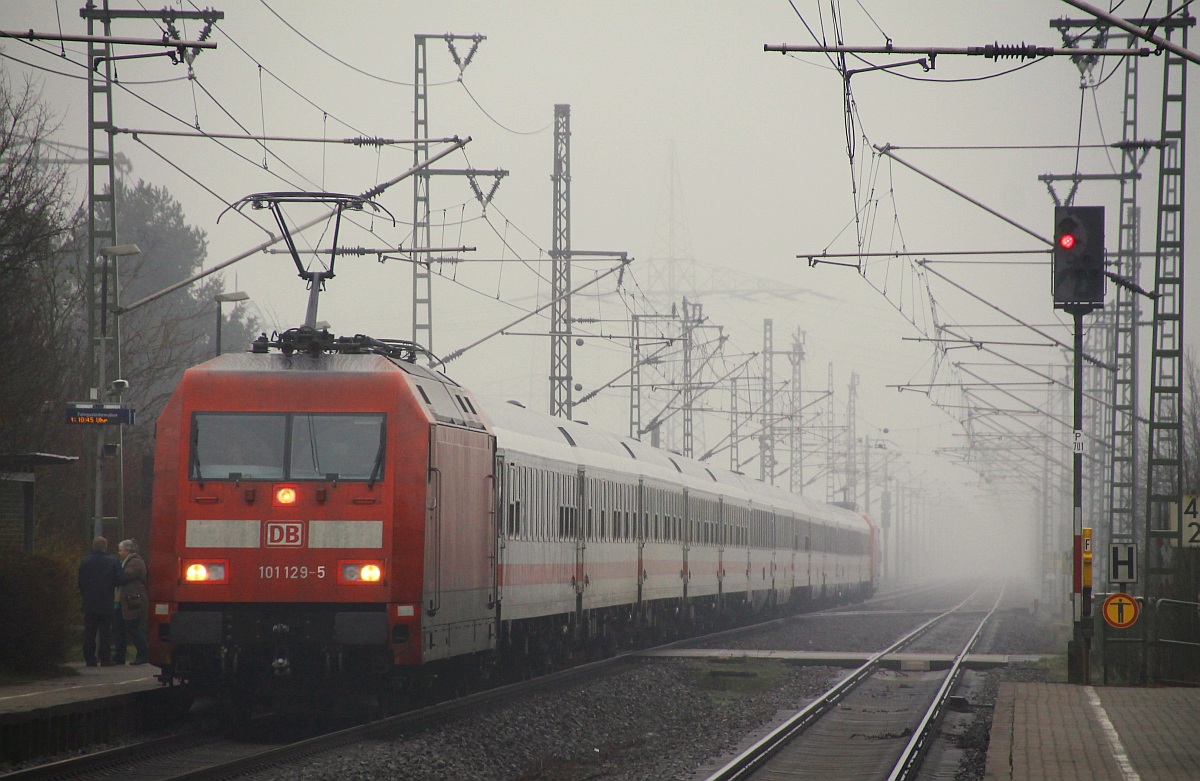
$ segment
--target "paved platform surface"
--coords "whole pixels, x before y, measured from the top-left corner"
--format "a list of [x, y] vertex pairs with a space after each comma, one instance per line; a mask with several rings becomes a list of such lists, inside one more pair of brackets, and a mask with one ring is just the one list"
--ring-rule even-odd
[[155, 677], [160, 670], [152, 665], [97, 667], [88, 667], [81, 662], [67, 665], [79, 674], [46, 680], [0, 686], [0, 714], [18, 713], [108, 697], [137, 691], [160, 688]]
[[1200, 688], [1091, 687], [1065, 684], [1006, 683], [998, 691], [984, 781], [1197, 781], [1200, 777]]

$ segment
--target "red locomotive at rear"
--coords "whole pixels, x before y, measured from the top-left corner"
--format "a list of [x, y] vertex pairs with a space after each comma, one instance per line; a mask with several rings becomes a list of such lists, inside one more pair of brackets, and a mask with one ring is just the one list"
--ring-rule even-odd
[[[490, 522], [494, 442], [468, 395], [445, 377], [422, 368], [386, 348], [358, 351], [353, 343], [334, 353], [267, 353], [265, 345], [249, 354], [225, 355], [187, 371], [158, 421], [151, 548], [151, 661], [162, 668], [162, 678], [251, 699], [272, 690], [315, 696], [346, 689], [347, 684], [401, 685], [396, 672], [415, 668], [436, 655], [453, 632], [457, 653], [487, 650], [494, 644], [489, 604], [494, 602], [495, 571], [461, 563], [494, 561], [495, 534]], [[442, 528], [442, 517], [479, 519], [460, 528]]]

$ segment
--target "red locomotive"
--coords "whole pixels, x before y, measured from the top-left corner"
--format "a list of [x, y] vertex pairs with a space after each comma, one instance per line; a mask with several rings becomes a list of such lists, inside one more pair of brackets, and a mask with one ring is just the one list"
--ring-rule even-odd
[[287, 686], [313, 694], [357, 683], [400, 691], [429, 680], [481, 674], [494, 664], [548, 666], [578, 647], [625, 647], [665, 631], [783, 604], [863, 597], [874, 587], [875, 530], [864, 515], [791, 495], [777, 488], [580, 424], [539, 415], [510, 402], [483, 411], [476, 397], [442, 374], [418, 365], [414, 346], [362, 337], [339, 338], [302, 327], [271, 343], [261, 338], [249, 353], [224, 355], [187, 371], [158, 421], [151, 548], [151, 661], [162, 668], [162, 679], [233, 692], [257, 693]]

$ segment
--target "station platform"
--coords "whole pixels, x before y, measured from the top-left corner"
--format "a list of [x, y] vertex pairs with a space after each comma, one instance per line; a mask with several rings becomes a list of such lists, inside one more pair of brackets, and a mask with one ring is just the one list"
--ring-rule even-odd
[[56, 678], [0, 686], [0, 772], [4, 762], [19, 762], [73, 750], [84, 746], [117, 738], [140, 730], [162, 713], [164, 695], [169, 695], [156, 679], [159, 669], [151, 665], [88, 667], [81, 662], [67, 665], [67, 674]]
[[1200, 741], [1195, 740], [1196, 727], [1200, 724], [1200, 688], [1097, 687], [1046, 683], [1002, 683], [996, 701], [984, 779], [988, 781], [1192, 781], [1200, 778]]

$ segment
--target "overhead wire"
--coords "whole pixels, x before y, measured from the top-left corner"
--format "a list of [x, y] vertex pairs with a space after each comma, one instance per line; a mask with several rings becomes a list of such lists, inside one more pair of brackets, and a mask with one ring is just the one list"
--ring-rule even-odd
[[[195, 89], [199, 88], [216, 107], [248, 135], [252, 135], [241, 121], [237, 119], [207, 87], [199, 78], [183, 76], [178, 78], [143, 82], [122, 82], [116, 79], [112, 82], [134, 98], [148, 105], [181, 124], [199, 129], [198, 103], [196, 102]], [[193, 99], [196, 119], [190, 123], [130, 89], [129, 86], [145, 83], [152, 84], [177, 82], [185, 79], [192, 81]], [[277, 172], [270, 170], [266, 163], [267, 155], [277, 160], [295, 175], [315, 186], [310, 179], [260, 142], [264, 152], [264, 164], [261, 166], [219, 140], [206, 136], [219, 146], [236, 157], [257, 168], [265, 169], [273, 176], [291, 187], [296, 185]], [[331, 116], [337, 121], [361, 133], [352, 125], [327, 111], [301, 93], [261, 63], [231, 37], [227, 31], [221, 30], [226, 38], [247, 57], [259, 67], [261, 84], [261, 71], [265, 71], [287, 89], [313, 107], [321, 110], [324, 118]], [[230, 201], [138, 137], [138, 142], [155, 156], [202, 189], [211, 196], [228, 205]], [[375, 78], [403, 86], [412, 86], [407, 83], [384, 79], [357, 68], [334, 56], [307, 38], [264, 2], [265, 7], [298, 35], [327, 55], [356, 71]], [[519, 131], [505, 125], [497, 120], [475, 97], [465, 83], [460, 81], [465, 91], [480, 111], [499, 127], [509, 132], [524, 135], [531, 135], [544, 132], [552, 123], [540, 129], [532, 131]], [[539, 246], [527, 233], [505, 216], [506, 226], [504, 233], [499, 233], [491, 221], [483, 217], [491, 229], [499, 235], [506, 250], [519, 256], [507, 238], [508, 229], [514, 229], [534, 245]], [[87, 78], [41, 66], [1, 53], [0, 55], [27, 66], [61, 76], [83, 81]], [[269, 231], [247, 216], [242, 216], [270, 235]], [[461, 219], [456, 223], [461, 226], [480, 217]], [[629, 301], [622, 295], [622, 304], [629, 310]], [[265, 134], [265, 106], [262, 119]], [[72, 62], [78, 67], [87, 67], [77, 62]], [[504, 216], [498, 207], [492, 207], [499, 213]], [[538, 274], [539, 278], [545, 281], [544, 276]]]
[[[264, 0], [260, 0], [261, 5], [274, 16], [291, 31], [315, 49], [336, 62], [364, 76], [378, 81], [396, 86], [407, 87], [415, 87], [413, 83], [386, 78], [360, 68], [340, 58], [324, 48], [300, 31]], [[452, 80], [433, 84], [427, 86], [442, 86], [453, 83]]]
[[[871, 188], [863, 202], [860, 206], [857, 189], [858, 181], [854, 173], [855, 168], [851, 133], [857, 119], [859, 128], [863, 127], [858, 112], [857, 105], [853, 98], [843, 60], [842, 64], [839, 70], [843, 75], [844, 85], [844, 102], [843, 111], [847, 134], [847, 152], [851, 163], [852, 185], [855, 189], [854, 197], [855, 209], [854, 216], [851, 220], [854, 224], [864, 226], [858, 231], [860, 252], [863, 245], [864, 235], [864, 229], [870, 235], [874, 236], [874, 228], [878, 215], [878, 203], [874, 195], [874, 190], [880, 169], [876, 166], [867, 167], [864, 163], [862, 173], [864, 180], [864, 186], [868, 181]], [[897, 307], [902, 314], [907, 310], [905, 317], [919, 332], [928, 333], [929, 323], [920, 326], [916, 319], [917, 313], [926, 311], [925, 307], [914, 304], [911, 308], [904, 305], [905, 293], [902, 283]], [[914, 273], [916, 279], [924, 279], [925, 294], [928, 300], [929, 314], [935, 327], [939, 320], [937, 313], [939, 306], [927, 279], [921, 273], [921, 268], [913, 267], [910, 260], [908, 265]], [[889, 274], [885, 273], [882, 285], [874, 282], [872, 278], [865, 273], [867, 269], [863, 268], [863, 276], [869, 284], [884, 296], [886, 300], [892, 301], [888, 288]], [[942, 366], [947, 364], [944, 345], [939, 344], [930, 358], [933, 362], [932, 372], [936, 374]], [[903, 244], [903, 235], [898, 212], [896, 208], [894, 186], [888, 190], [892, 194], [893, 210], [893, 236], [898, 233]], [[836, 9], [830, 9], [834, 14], [835, 30], [839, 35], [839, 43], [841, 42]], [[917, 78], [916, 81], [950, 81], [943, 79], [921, 79]], [[989, 78], [1014, 72], [1022, 68], [1014, 68], [1003, 74], [995, 74]], [[1078, 169], [1078, 151], [1080, 147], [1081, 134], [1076, 143]], [[918, 287], [915, 285], [908, 291], [915, 295]], [[871, 21], [883, 34], [883, 31], [872, 17]], [[910, 78], [901, 74], [896, 74], [889, 70], [889, 74]], [[874, 175], [868, 176], [868, 170], [874, 170]], [[865, 127], [862, 132], [864, 141], [866, 141]], [[858, 57], [861, 61], [868, 62], [864, 58]], [[904, 276], [902, 273], [901, 282], [903, 283]], [[812, 31], [805, 22], [805, 27]], [[949, 364], [952, 371], [954, 364]]]
[[[303, 101], [324, 114], [333, 118], [347, 128], [363, 136], [370, 135], [364, 131], [352, 125], [313, 101], [275, 73], [268, 67], [252, 55], [225, 29], [218, 24], [214, 24], [214, 28], [220, 31], [223, 36], [248, 59], [287, 89]], [[194, 9], [199, 10], [198, 5], [188, 0]]]
[[[224, 198], [198, 179], [148, 144], [135, 133], [133, 140], [140, 144], [169, 166], [211, 195], [227, 207], [232, 207], [233, 203]], [[274, 237], [273, 233], [240, 210], [235, 210], [239, 215], [269, 236]]]
[[518, 135], [536, 135], [544, 132], [553, 126], [553, 121], [536, 130], [530, 131], [522, 131], [514, 129], [502, 123], [497, 119], [478, 101], [470, 90], [461, 76], [459, 77], [458, 82], [471, 100], [480, 111], [491, 121], [498, 127], [510, 133]]

